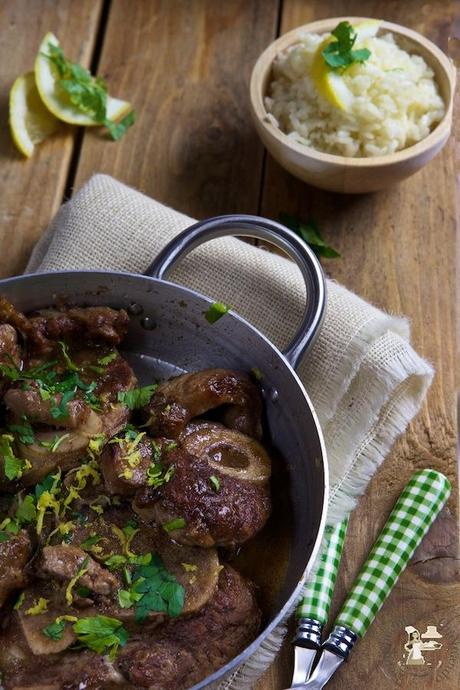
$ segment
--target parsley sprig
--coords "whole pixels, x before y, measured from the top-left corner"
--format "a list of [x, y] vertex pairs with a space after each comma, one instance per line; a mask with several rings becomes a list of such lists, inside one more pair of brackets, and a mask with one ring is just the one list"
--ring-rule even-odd
[[231, 307], [222, 302], [216, 302], [212, 304], [204, 314], [206, 319], [210, 324], [214, 324], [216, 322], [226, 314], [230, 311]]
[[355, 50], [353, 48], [357, 38], [356, 32], [348, 21], [341, 21], [331, 33], [336, 39], [328, 44], [321, 52], [325, 62], [332, 70], [343, 70], [355, 63], [362, 63], [369, 59], [371, 52], [366, 48]]
[[58, 82], [59, 86], [65, 91], [71, 102], [76, 108], [96, 122], [107, 128], [113, 140], [119, 140], [135, 122], [135, 114], [132, 110], [118, 124], [107, 118], [107, 87], [102, 77], [95, 77], [84, 67], [67, 59], [59, 46], [48, 42], [48, 54], [44, 54], [54, 65], [60, 78]]
[[118, 401], [127, 406], [131, 410], [138, 409], [148, 404], [152, 396], [157, 388], [157, 384], [152, 384], [142, 387], [136, 388], [126, 391], [119, 391], [117, 397]]
[[135, 607], [135, 622], [142, 623], [151, 611], [167, 613], [171, 617], [177, 617], [183, 609], [185, 597], [185, 591], [174, 575], [167, 570], [158, 554], [151, 554], [148, 564], [141, 565], [134, 568], [131, 577], [132, 583], [129, 590], [120, 590], [118, 596], [120, 605], [124, 608]]
[[341, 254], [331, 247], [325, 242], [315, 221], [311, 218], [305, 222], [294, 216], [283, 212], [279, 216], [280, 222], [298, 234], [312, 249], [318, 257], [331, 258], [341, 258]]
[[53, 623], [42, 629], [43, 634], [47, 637], [53, 640], [58, 640], [62, 639], [64, 632], [66, 621], [73, 623], [72, 628], [79, 642], [93, 651], [102, 655], [108, 655], [109, 660], [113, 661], [119, 648], [125, 645], [128, 639], [128, 634], [121, 621], [117, 619], [100, 615], [88, 617], [78, 619], [72, 616], [61, 616], [55, 619]]

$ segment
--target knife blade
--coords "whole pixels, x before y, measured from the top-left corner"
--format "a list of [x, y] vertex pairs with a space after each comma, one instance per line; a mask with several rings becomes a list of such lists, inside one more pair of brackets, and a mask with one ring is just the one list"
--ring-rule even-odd
[[348, 522], [348, 517], [338, 524], [326, 526], [324, 540], [318, 568], [314, 575], [305, 585], [303, 597], [300, 602], [297, 609], [298, 624], [295, 638], [293, 639], [294, 649], [294, 671], [292, 679], [292, 685], [303, 683], [308, 679], [314, 659], [321, 646], [322, 628], [328, 618], [345, 539]]

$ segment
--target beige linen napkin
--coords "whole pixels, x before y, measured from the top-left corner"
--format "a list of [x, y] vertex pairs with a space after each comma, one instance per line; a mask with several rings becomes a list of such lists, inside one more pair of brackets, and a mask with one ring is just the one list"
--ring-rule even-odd
[[[328, 303], [324, 326], [312, 350], [300, 365], [298, 372], [314, 405], [324, 432], [330, 469], [331, 490], [328, 519], [331, 523], [341, 519], [351, 510], [398, 435], [402, 433], [419, 408], [433, 375], [432, 368], [411, 348], [409, 326], [405, 319], [389, 315], [367, 303], [335, 282], [328, 281]], [[96, 175], [60, 210], [34, 251], [26, 272], [48, 271], [69, 268], [97, 268], [142, 272], [170, 239], [195, 221], [104, 175]], [[226, 302], [263, 332], [280, 348], [286, 346], [300, 322], [305, 296], [299, 270], [291, 261], [231, 237], [214, 241], [195, 250], [174, 271], [172, 279], [211, 297]], [[283, 626], [238, 673], [231, 683], [232, 688], [248, 688], [273, 659], [286, 631]]]

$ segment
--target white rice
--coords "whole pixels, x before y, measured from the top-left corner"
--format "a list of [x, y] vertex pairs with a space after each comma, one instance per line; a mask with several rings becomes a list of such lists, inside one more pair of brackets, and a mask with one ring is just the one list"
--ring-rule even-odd
[[298, 37], [301, 41], [278, 55], [273, 64], [273, 75], [265, 105], [271, 121], [290, 137], [301, 143], [327, 153], [345, 156], [366, 157], [388, 154], [408, 147], [426, 137], [444, 115], [445, 105], [440, 95], [432, 70], [420, 56], [407, 53], [396, 44], [393, 34], [387, 33], [380, 36], [365, 39], [358, 47], [367, 47], [372, 53], [365, 63], [352, 65], [343, 74], [343, 79], [354, 97], [350, 110], [344, 112], [333, 105], [317, 91], [310, 73], [314, 53], [325, 35], [307, 34]]

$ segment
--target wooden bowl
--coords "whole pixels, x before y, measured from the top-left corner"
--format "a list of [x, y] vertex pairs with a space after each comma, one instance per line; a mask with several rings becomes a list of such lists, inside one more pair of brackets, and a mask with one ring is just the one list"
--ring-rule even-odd
[[317, 21], [297, 28], [285, 34], [275, 41], [260, 55], [253, 69], [250, 84], [251, 110], [257, 131], [267, 149], [279, 164], [295, 176], [311, 185], [331, 191], [347, 193], [359, 193], [375, 191], [401, 180], [415, 173], [435, 156], [445, 144], [451, 131], [456, 72], [448, 57], [435, 45], [417, 32], [396, 24], [384, 21], [380, 30], [392, 31], [399, 45], [409, 52], [422, 56], [434, 72], [440, 93], [446, 104], [446, 111], [442, 120], [426, 138], [411, 146], [395, 153], [380, 156], [355, 158], [325, 153], [292, 140], [270, 121], [263, 101], [271, 78], [274, 58], [283, 50], [299, 41], [299, 34], [306, 32], [321, 33], [329, 32], [341, 21], [347, 20], [356, 25], [365, 18], [343, 17]]

